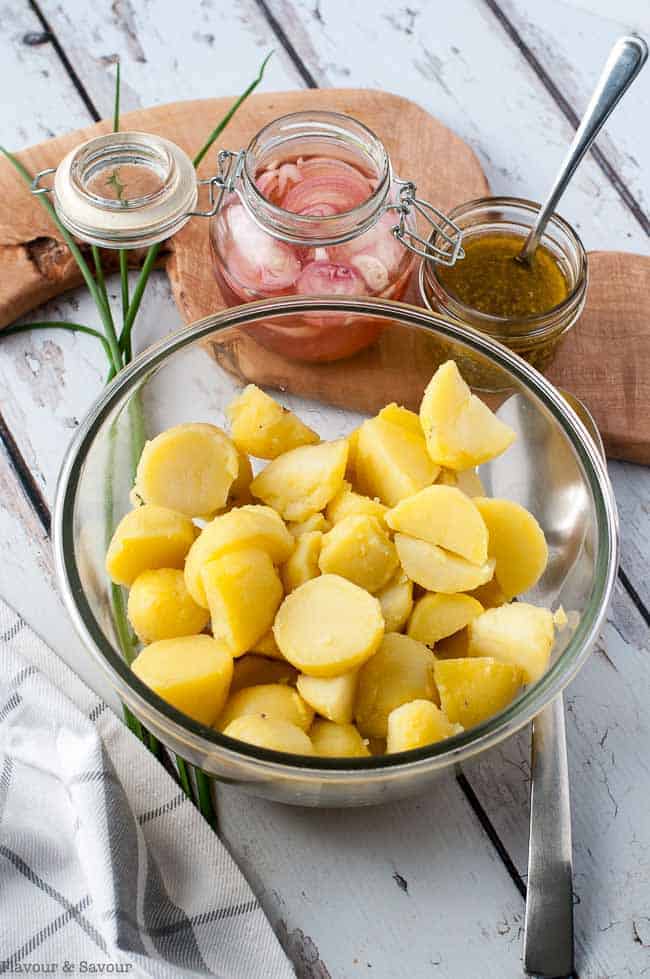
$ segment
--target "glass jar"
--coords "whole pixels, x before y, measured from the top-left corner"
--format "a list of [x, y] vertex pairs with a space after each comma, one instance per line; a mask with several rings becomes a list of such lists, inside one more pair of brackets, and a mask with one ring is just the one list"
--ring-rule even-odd
[[[415, 210], [445, 237], [444, 261], [452, 263], [457, 257], [460, 242], [442, 214], [415, 196], [415, 185], [393, 177], [390, 159], [381, 141], [361, 123], [342, 114], [315, 111], [294, 113], [271, 122], [254, 137], [245, 151], [219, 154], [223, 171], [219, 186], [227, 189], [217, 202], [209, 227], [214, 269], [224, 299], [230, 307], [254, 300], [291, 295], [402, 298], [410, 280], [416, 254], [436, 255], [416, 233]], [[291, 334], [284, 323], [280, 331], [272, 321], [256, 326], [255, 338], [284, 355], [310, 361], [329, 360], [351, 355], [375, 340], [378, 324], [349, 319], [333, 312], [298, 316]]]
[[[421, 300], [429, 309], [443, 313], [455, 322], [470, 326], [487, 334], [509, 347], [543, 373], [550, 365], [564, 336], [576, 323], [584, 307], [588, 281], [587, 256], [578, 235], [565, 220], [554, 214], [550, 219], [540, 241], [552, 254], [566, 281], [569, 292], [563, 301], [543, 314], [513, 318], [491, 315], [465, 305], [444, 285], [435, 263], [425, 260], [420, 267], [419, 282]], [[520, 235], [523, 242], [534, 223], [540, 208], [540, 204], [523, 199], [504, 197], [489, 197], [468, 202], [455, 208], [448, 217], [461, 229], [464, 246], [474, 236], [503, 233]], [[490, 378], [475, 376], [473, 382], [484, 389], [493, 389]], [[432, 237], [433, 245], [437, 234], [434, 230]]]

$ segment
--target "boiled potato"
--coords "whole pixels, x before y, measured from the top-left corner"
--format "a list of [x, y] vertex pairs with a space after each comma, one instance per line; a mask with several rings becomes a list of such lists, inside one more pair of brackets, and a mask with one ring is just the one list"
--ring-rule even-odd
[[325, 574], [306, 582], [286, 597], [277, 614], [273, 629], [279, 647], [286, 659], [302, 672], [316, 677], [331, 677], [353, 670], [371, 657], [380, 644], [385, 629], [379, 602], [365, 591], [346, 579], [337, 575]]
[[372, 737], [367, 739], [369, 751], [374, 756], [383, 756], [386, 752], [386, 738], [374, 738]]
[[325, 533], [331, 529], [331, 523], [321, 512], [317, 512], [301, 522], [291, 523], [287, 525], [290, 532], [294, 537], [298, 537], [303, 534], [315, 531], [319, 531]]
[[435, 679], [439, 691], [441, 707], [451, 722], [460, 724], [466, 729], [481, 723], [504, 709], [514, 698], [521, 689], [523, 678], [521, 670], [515, 665], [500, 662], [490, 657], [438, 660], [435, 665]]
[[317, 531], [300, 534], [296, 541], [295, 549], [287, 561], [281, 568], [280, 573], [285, 592], [289, 593], [302, 584], [320, 574], [319, 559], [323, 534]]
[[297, 680], [297, 689], [305, 701], [319, 714], [331, 721], [341, 724], [348, 724], [352, 722], [357, 685], [357, 672], [353, 671], [342, 675], [333, 677], [316, 677], [300, 674]]
[[481, 400], [473, 394], [461, 375], [455, 362], [448, 361], [439, 367], [427, 387], [420, 407], [420, 419], [430, 457], [437, 465], [456, 470], [465, 470], [487, 461], [499, 455], [508, 448], [515, 438], [513, 430], [499, 420]]
[[377, 417], [383, 420], [403, 428], [407, 431], [421, 438], [423, 434], [419, 417], [417, 413], [398, 405], [394, 402], [387, 405], [379, 412]]
[[233, 659], [228, 649], [221, 643], [206, 635], [197, 635], [156, 641], [147, 646], [137, 655], [132, 664], [133, 672], [156, 693], [174, 707], [200, 723], [211, 726], [219, 715], [227, 698], [233, 672]]
[[259, 458], [271, 460], [290, 450], [302, 445], [319, 443], [319, 436], [307, 426], [292, 412], [281, 405], [254, 384], [249, 384], [227, 408], [227, 414], [230, 421], [233, 441], [240, 450]]
[[261, 748], [293, 754], [306, 755], [314, 755], [313, 744], [308, 736], [301, 728], [284, 720], [258, 715], [244, 715], [233, 720], [222, 733], [228, 737], [249, 743]]
[[462, 731], [463, 727], [459, 724], [451, 723], [443, 711], [429, 700], [418, 699], [399, 706], [391, 711], [388, 717], [387, 740], [386, 752], [391, 753], [411, 750], [444, 740]]
[[319, 560], [320, 570], [324, 573], [336, 574], [348, 579], [371, 593], [378, 591], [391, 579], [398, 565], [398, 556], [394, 545], [376, 517], [365, 515], [351, 515], [336, 523], [331, 531], [323, 536]]
[[554, 640], [555, 628], [552, 613], [547, 609], [522, 602], [518, 602], [487, 610], [469, 624], [469, 656], [492, 657], [501, 662], [515, 665], [521, 669], [525, 683], [535, 682], [547, 669]]
[[395, 542], [401, 564], [407, 576], [428, 591], [448, 594], [469, 591], [491, 579], [494, 572], [494, 559], [489, 559], [485, 564], [478, 566], [433, 544], [397, 532]]
[[295, 542], [278, 513], [273, 508], [257, 505], [240, 507], [216, 517], [205, 526], [189, 551], [185, 564], [185, 578], [188, 590], [196, 602], [204, 607], [208, 607], [200, 572], [205, 563], [228, 552], [243, 547], [257, 547], [266, 550], [274, 563], [279, 564], [285, 562], [293, 551]]
[[269, 629], [269, 631], [256, 641], [251, 648], [251, 652], [254, 652], [269, 658], [284, 661], [284, 657], [277, 645], [272, 629]]
[[544, 572], [548, 559], [548, 549], [543, 531], [532, 514], [519, 504], [509, 500], [480, 497], [473, 500], [481, 513], [489, 533], [488, 553], [496, 560], [495, 577], [507, 599], [511, 599], [533, 587]]
[[347, 435], [346, 439], [348, 443], [348, 460], [347, 460], [345, 476], [352, 484], [355, 482], [355, 478], [356, 455], [357, 450], [359, 427]]
[[472, 500], [458, 488], [438, 484], [427, 487], [399, 503], [385, 515], [388, 526], [394, 530], [428, 542], [460, 556], [474, 565], [483, 565], [488, 559], [488, 530], [479, 510]]
[[354, 515], [366, 515], [376, 517], [383, 526], [385, 514], [389, 509], [377, 500], [357, 493], [353, 490], [350, 483], [345, 481], [341, 489], [327, 506], [327, 517], [331, 524], [336, 524], [346, 517]]
[[408, 624], [407, 634], [417, 640], [431, 646], [463, 629], [475, 618], [483, 612], [483, 608], [477, 600], [463, 593], [449, 594], [427, 593], [416, 602]]
[[296, 522], [305, 520], [313, 514], [323, 509], [341, 488], [347, 462], [348, 444], [345, 438], [335, 441], [303, 446], [285, 453], [268, 464], [251, 483], [251, 491], [253, 495], [276, 509], [284, 519]]
[[457, 471], [442, 467], [436, 483], [444, 485], [456, 487], [471, 498], [485, 495], [485, 489], [480, 477], [475, 468]]
[[240, 450], [238, 450], [238, 473], [229, 490], [227, 501], [227, 505], [229, 508], [242, 506], [246, 504], [251, 504], [254, 502], [250, 491], [250, 485], [253, 479], [253, 469], [248, 455]]
[[284, 660], [269, 659], [261, 655], [247, 654], [235, 660], [232, 680], [230, 690], [231, 695], [244, 688], [269, 684], [280, 684], [295, 685], [298, 674], [294, 667]]
[[401, 426], [376, 417], [363, 423], [359, 430], [356, 449], [355, 470], [355, 483], [360, 492], [372, 498], [376, 497], [387, 506], [393, 507], [402, 499], [433, 483], [440, 469], [430, 458], [423, 435], [414, 433]]
[[196, 604], [187, 590], [183, 572], [178, 569], [161, 568], [142, 572], [134, 581], [128, 596], [128, 618], [138, 638], [144, 643], [201, 633], [209, 621], [209, 612]]
[[495, 577], [494, 577], [484, 584], [470, 590], [468, 594], [480, 602], [484, 609], [496, 607], [505, 604], [508, 600], [502, 591]]
[[280, 578], [267, 552], [258, 548], [241, 548], [209, 561], [202, 567], [201, 576], [211, 617], [211, 626], [214, 637], [222, 641], [235, 657], [251, 650], [257, 641], [269, 631], [284, 594]]
[[167, 507], [191, 517], [208, 515], [225, 506], [231, 487], [239, 472], [238, 453], [231, 439], [217, 426], [205, 423], [180, 424], [163, 432], [145, 444], [137, 468], [134, 490], [144, 502]]
[[260, 715], [286, 721], [306, 731], [310, 728], [314, 717], [314, 710], [308, 705], [294, 688], [282, 683], [270, 683], [243, 688], [230, 696], [215, 725], [222, 732], [236, 718], [248, 715]]
[[370, 755], [369, 750], [356, 727], [350, 723], [335, 723], [329, 720], [316, 719], [310, 731], [310, 736], [316, 755], [327, 757], [366, 757]]
[[413, 584], [404, 573], [400, 566], [394, 576], [383, 589], [377, 592], [376, 596], [379, 601], [384, 619], [386, 632], [400, 632], [407, 622], [413, 607]]
[[127, 513], [120, 521], [113, 535], [106, 556], [106, 571], [114, 583], [130, 586], [143, 571], [164, 568], [183, 568], [185, 558], [195, 539], [197, 530], [189, 517], [170, 509], [152, 504], [146, 504]]
[[406, 636], [395, 633], [387, 633], [377, 651], [359, 670], [357, 697], [355, 707], [355, 718], [361, 734], [366, 737], [386, 737], [389, 713], [397, 707], [412, 700], [423, 699], [439, 702], [434, 678], [435, 656], [426, 646]]
[[469, 655], [469, 641], [468, 628], [466, 627], [448, 636], [443, 638], [438, 641], [435, 646], [435, 654], [437, 659], [450, 659], [467, 658]]

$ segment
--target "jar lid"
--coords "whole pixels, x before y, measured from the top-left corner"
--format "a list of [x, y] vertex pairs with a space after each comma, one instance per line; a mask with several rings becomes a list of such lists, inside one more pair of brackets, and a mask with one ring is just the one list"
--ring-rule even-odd
[[82, 240], [105, 248], [127, 248], [146, 247], [163, 240], [178, 231], [189, 219], [197, 201], [197, 185], [195, 169], [188, 155], [174, 143], [162, 137], [144, 133], [127, 131], [108, 134], [94, 138], [73, 149], [59, 164], [54, 177], [54, 206], [61, 221], [69, 231]]

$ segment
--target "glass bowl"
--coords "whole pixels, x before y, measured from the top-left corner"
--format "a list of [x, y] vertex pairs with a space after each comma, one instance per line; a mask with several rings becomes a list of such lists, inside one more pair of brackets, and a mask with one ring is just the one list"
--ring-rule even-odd
[[[98, 399], [79, 428], [63, 463], [56, 500], [54, 537], [58, 575], [65, 602], [81, 638], [108, 675], [119, 696], [167, 748], [218, 779], [237, 784], [257, 795], [300, 805], [343, 806], [379, 803], [418, 792], [443, 770], [493, 746], [529, 722], [571, 680], [589, 655], [605, 616], [617, 568], [617, 520], [615, 504], [604, 461], [576, 414], [555, 388], [530, 365], [491, 338], [418, 308], [378, 299], [284, 298], [245, 305], [218, 313], [162, 340], [127, 366]], [[516, 500], [534, 512], [548, 539], [550, 558], [546, 572], [529, 597], [531, 601], [567, 610], [572, 627], [558, 634], [550, 668], [503, 712], [451, 739], [412, 752], [359, 759], [327, 759], [289, 755], [237, 742], [186, 717], [156, 695], [133, 674], [120, 651], [118, 626], [113, 613], [113, 594], [103, 564], [113, 522], [128, 510], [133, 471], [133, 436], [143, 419], [147, 437], [180, 422], [203, 420], [225, 425], [225, 407], [244, 383], [252, 380], [264, 386], [327, 439], [344, 435], [391, 400], [417, 408], [423, 388], [440, 362], [450, 359], [480, 361], [499, 376], [499, 394], [491, 397], [491, 405], [517, 432], [517, 441], [503, 456], [480, 468], [488, 493]], [[358, 319], [374, 321], [379, 336], [373, 346], [347, 359], [329, 363], [306, 363], [294, 358], [297, 323], [334, 312], [353, 327]], [[276, 339], [286, 330], [288, 357], [260, 345], [254, 336], [271, 318]]]

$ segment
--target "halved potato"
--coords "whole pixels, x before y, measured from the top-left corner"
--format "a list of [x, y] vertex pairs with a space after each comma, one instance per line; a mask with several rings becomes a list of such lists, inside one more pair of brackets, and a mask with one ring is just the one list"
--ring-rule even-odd
[[290, 532], [294, 537], [298, 537], [303, 534], [315, 531], [319, 531], [326, 534], [331, 528], [331, 523], [321, 512], [317, 512], [309, 517], [305, 520], [300, 522], [290, 523], [287, 525]]
[[306, 702], [319, 714], [329, 720], [339, 724], [348, 724], [352, 722], [357, 685], [357, 670], [352, 672], [333, 677], [315, 677], [302, 674], [298, 676], [297, 685], [298, 691]]
[[377, 651], [359, 671], [358, 686], [355, 708], [355, 718], [360, 731], [364, 737], [386, 737], [389, 712], [403, 704], [416, 699], [439, 700], [434, 677], [435, 656], [426, 646], [404, 635], [393, 633], [387, 633]]
[[209, 621], [209, 612], [195, 603], [186, 588], [183, 572], [179, 569], [162, 568], [142, 572], [134, 581], [129, 593], [127, 610], [130, 623], [141, 642], [148, 643], [158, 640], [188, 636], [201, 633]]
[[216, 729], [223, 731], [236, 718], [248, 715], [259, 715], [283, 720], [295, 725], [305, 731], [309, 729], [314, 718], [314, 711], [293, 687], [280, 683], [267, 683], [241, 689], [231, 695], [215, 724]]
[[127, 513], [120, 521], [113, 535], [106, 556], [106, 571], [114, 583], [130, 586], [142, 572], [162, 568], [181, 568], [198, 532], [191, 519], [185, 515], [170, 509], [152, 504], [145, 504]]
[[309, 737], [301, 728], [284, 720], [258, 715], [244, 715], [233, 720], [222, 733], [234, 739], [246, 742], [262, 748], [293, 754], [306, 755], [313, 755], [314, 751], [312, 743]]
[[394, 545], [376, 517], [360, 514], [346, 517], [334, 525], [333, 529], [323, 536], [318, 563], [322, 572], [341, 575], [373, 594], [389, 582], [398, 565], [398, 556]]
[[400, 566], [387, 585], [376, 594], [380, 604], [385, 623], [386, 632], [400, 632], [408, 620], [413, 607], [413, 584], [407, 577]]
[[303, 446], [285, 453], [268, 464], [251, 483], [251, 493], [276, 509], [286, 521], [304, 521], [313, 514], [323, 509], [341, 488], [345, 472], [349, 443], [344, 439]]
[[504, 663], [490, 657], [438, 660], [435, 665], [435, 679], [439, 691], [441, 706], [450, 722], [460, 724], [466, 729], [481, 723], [502, 710], [512, 701], [521, 688], [523, 680], [522, 671], [515, 665]]
[[271, 460], [288, 451], [302, 445], [318, 443], [320, 440], [318, 434], [304, 424], [295, 414], [281, 405], [254, 384], [249, 384], [227, 408], [227, 414], [231, 424], [232, 438], [239, 449], [256, 457]]
[[267, 552], [258, 548], [241, 548], [209, 561], [202, 566], [201, 577], [210, 611], [212, 632], [215, 638], [223, 641], [235, 657], [252, 649], [255, 643], [270, 630], [284, 594], [279, 576]]
[[469, 591], [491, 579], [494, 572], [494, 559], [490, 559], [482, 565], [476, 565], [435, 545], [404, 534], [396, 533], [395, 542], [401, 564], [407, 576], [428, 591], [448, 594]]
[[231, 487], [239, 472], [238, 453], [231, 439], [217, 426], [204, 423], [178, 424], [145, 443], [137, 468], [134, 491], [144, 502], [166, 507], [191, 517], [209, 515], [225, 506]]
[[360, 492], [372, 498], [376, 497], [387, 506], [394, 506], [402, 499], [433, 483], [440, 469], [430, 458], [423, 435], [412, 432], [401, 426], [376, 417], [363, 423], [359, 430], [357, 442], [355, 468], [355, 483]]
[[285, 592], [289, 593], [302, 584], [320, 574], [319, 559], [323, 537], [323, 533], [317, 531], [300, 534], [296, 540], [296, 545], [294, 551], [287, 561], [281, 568], [280, 573]]
[[472, 498], [485, 495], [485, 490], [482, 481], [475, 468], [457, 471], [442, 467], [436, 483], [444, 485], [456, 487], [468, 496]]
[[495, 577], [507, 599], [511, 599], [533, 587], [544, 572], [548, 559], [548, 549], [543, 531], [534, 516], [522, 506], [511, 500], [479, 497], [473, 501], [481, 513], [489, 533], [488, 553], [495, 558]]
[[469, 624], [469, 656], [492, 657], [500, 662], [514, 664], [521, 669], [526, 683], [533, 683], [542, 676], [548, 666], [555, 633], [553, 616], [550, 610], [522, 602], [518, 602], [487, 610]]
[[392, 402], [380, 410], [377, 417], [383, 420], [399, 426], [411, 433], [419, 437], [423, 436], [420, 420], [418, 414], [404, 407]]
[[145, 647], [132, 662], [132, 670], [143, 682], [174, 707], [200, 723], [211, 725], [219, 715], [227, 698], [233, 671], [233, 658], [227, 648], [221, 643], [206, 635], [158, 640]]
[[334, 525], [349, 516], [356, 515], [365, 515], [372, 516], [378, 519], [383, 526], [384, 518], [388, 508], [379, 501], [355, 492], [349, 482], [345, 481], [341, 489], [329, 503], [326, 511], [328, 520]]
[[387, 741], [386, 752], [390, 753], [411, 750], [444, 740], [463, 730], [461, 724], [451, 723], [443, 711], [429, 700], [417, 699], [395, 708], [388, 716]]
[[397, 504], [386, 516], [386, 523], [394, 530], [427, 541], [464, 558], [475, 565], [483, 565], [488, 557], [488, 530], [479, 510], [472, 500], [458, 488], [437, 484], [425, 488]]
[[284, 657], [276, 643], [272, 629], [269, 629], [264, 635], [253, 644], [250, 651], [272, 659], [284, 661]]
[[496, 578], [494, 577], [484, 584], [470, 590], [468, 594], [480, 602], [484, 609], [496, 607], [505, 604], [508, 600], [502, 591]]
[[250, 484], [253, 479], [253, 469], [248, 455], [240, 450], [238, 450], [238, 473], [230, 488], [226, 504], [229, 508], [241, 506], [254, 503], [250, 490]]
[[272, 508], [258, 505], [240, 507], [216, 517], [205, 526], [189, 551], [185, 564], [185, 577], [188, 590], [198, 605], [208, 608], [207, 600], [201, 579], [201, 570], [205, 563], [228, 552], [243, 547], [257, 547], [267, 551], [273, 562], [279, 564], [285, 562], [293, 551], [295, 542], [278, 513]]
[[499, 420], [494, 414], [470, 389], [462, 377], [454, 361], [447, 361], [438, 368], [427, 387], [420, 407], [420, 419], [428, 450], [432, 460], [439, 465], [456, 470], [465, 470], [492, 459], [505, 451], [515, 438], [513, 430]]
[[463, 629], [475, 618], [483, 612], [483, 608], [477, 600], [465, 594], [459, 593], [451, 594], [427, 593], [416, 602], [408, 624], [407, 632], [412, 638], [431, 646]]
[[379, 602], [365, 591], [346, 579], [336, 575], [325, 574], [306, 582], [286, 597], [276, 616], [273, 631], [279, 647], [286, 659], [302, 672], [316, 677], [331, 677], [353, 670], [373, 655], [380, 643], [384, 632], [384, 624]]
[[291, 686], [295, 685], [298, 674], [294, 667], [283, 659], [269, 659], [264, 656], [250, 653], [235, 660], [232, 680], [230, 690], [231, 695], [241, 689], [259, 685], [274, 684], [286, 684]]
[[348, 443], [348, 458], [346, 466], [346, 471], [345, 476], [353, 485], [355, 481], [355, 476], [356, 456], [358, 439], [359, 427], [351, 432], [345, 437]]
[[365, 757], [371, 755], [369, 750], [356, 727], [350, 723], [337, 723], [327, 720], [316, 719], [310, 731], [310, 736], [316, 755], [327, 757]]
[[467, 658], [469, 655], [469, 641], [468, 628], [466, 627], [448, 636], [441, 639], [435, 644], [435, 654], [437, 659], [450, 659]]

